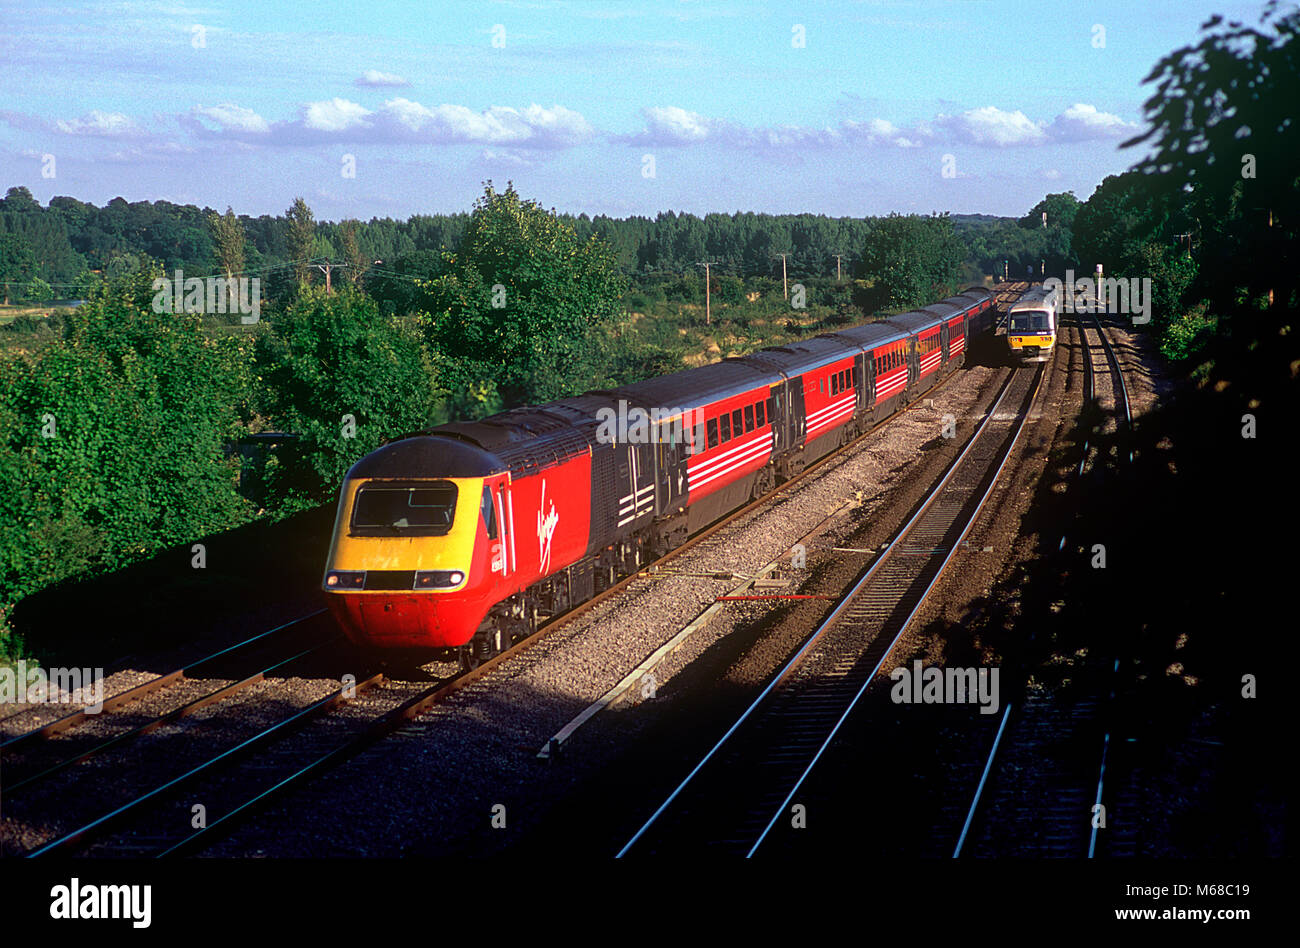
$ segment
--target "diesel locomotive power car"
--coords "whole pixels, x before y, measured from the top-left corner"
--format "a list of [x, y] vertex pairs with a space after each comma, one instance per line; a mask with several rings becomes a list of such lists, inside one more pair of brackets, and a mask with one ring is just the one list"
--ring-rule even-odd
[[797, 473], [907, 404], [965, 361], [969, 342], [994, 324], [994, 299], [988, 289], [975, 288], [930, 306], [895, 317], [618, 388], [512, 410], [477, 421], [446, 424], [384, 445], [354, 464], [344, 479], [323, 585], [332, 611], [352, 642], [368, 647], [454, 649], [470, 668], [686, 540], [690, 535]]

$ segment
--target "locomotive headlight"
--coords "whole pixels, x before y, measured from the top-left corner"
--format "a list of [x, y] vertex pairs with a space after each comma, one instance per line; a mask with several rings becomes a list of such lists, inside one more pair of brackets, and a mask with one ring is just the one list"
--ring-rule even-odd
[[356, 588], [363, 588], [365, 576], [364, 571], [331, 571], [326, 574], [325, 585], [329, 588], [333, 589]]
[[436, 588], [448, 588], [460, 585], [465, 580], [465, 574], [458, 570], [433, 570], [431, 571], [418, 571], [415, 576], [415, 588], [419, 589]]

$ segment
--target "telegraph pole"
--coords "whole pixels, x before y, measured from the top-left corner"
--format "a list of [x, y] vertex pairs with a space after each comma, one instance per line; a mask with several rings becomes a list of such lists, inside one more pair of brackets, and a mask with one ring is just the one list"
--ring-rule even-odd
[[837, 282], [841, 282], [841, 262], [842, 254], [833, 254], [833, 255], [837, 261]]
[[788, 255], [787, 253], [782, 253], [778, 255], [782, 257], [783, 275], [783, 295], [788, 301], [787, 271], [786, 266], [786, 259]]
[[699, 264], [704, 266], [706, 270], [706, 326], [711, 326], [710, 290], [710, 262], [702, 262]]
[[331, 292], [331, 271], [334, 265], [332, 264], [316, 264], [317, 268], [324, 272], [326, 280], [326, 291], [327, 293]]

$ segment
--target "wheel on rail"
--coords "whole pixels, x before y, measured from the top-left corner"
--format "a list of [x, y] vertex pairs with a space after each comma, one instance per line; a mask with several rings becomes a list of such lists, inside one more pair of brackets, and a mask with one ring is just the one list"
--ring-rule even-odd
[[472, 671], [502, 651], [503, 642], [508, 640], [495, 625], [486, 625], [478, 630], [468, 643], [458, 648], [457, 653], [461, 669], [465, 672]]
[[457, 652], [460, 668], [462, 672], [469, 672], [478, 668], [481, 664], [481, 660], [473, 642], [458, 647]]

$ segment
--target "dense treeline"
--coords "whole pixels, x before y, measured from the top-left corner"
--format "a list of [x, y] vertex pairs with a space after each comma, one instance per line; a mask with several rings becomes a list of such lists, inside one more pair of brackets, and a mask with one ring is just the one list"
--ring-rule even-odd
[[[259, 275], [273, 298], [291, 294], [304, 261], [334, 264], [341, 279], [365, 282], [372, 295], [397, 313], [419, 307], [410, 277], [434, 275], [444, 252], [456, 250], [470, 221], [469, 214], [416, 215], [404, 221], [376, 217], [368, 221], [315, 222], [304, 204], [291, 206], [284, 215], [252, 217], [163, 201], [129, 203], [117, 197], [102, 208], [60, 195], [43, 208], [24, 187], [15, 187], [0, 202], [0, 276], [9, 300], [43, 300], [76, 298], [100, 279], [136, 272], [153, 259], [169, 272], [180, 268], [193, 277], [229, 271], [213, 221], [227, 216], [243, 230], [238, 272]], [[793, 281], [854, 272], [872, 235], [887, 219], [744, 213], [695, 215], [666, 211], [653, 218], [556, 215], [583, 240], [598, 238], [609, 250], [613, 264], [637, 286], [650, 285], [666, 276], [700, 272], [706, 260], [716, 274], [741, 279], [782, 276], [782, 253], [787, 277]], [[1046, 247], [1042, 236], [1007, 219], [977, 215], [951, 218], [965, 249], [961, 257], [968, 277], [1000, 270], [1006, 260], [1022, 269], [1032, 259], [1036, 267]], [[305, 212], [311, 239], [294, 239]], [[310, 270], [312, 281], [323, 282], [322, 271]]]

